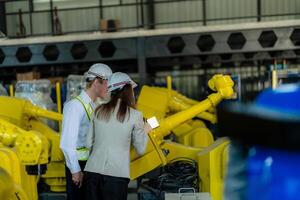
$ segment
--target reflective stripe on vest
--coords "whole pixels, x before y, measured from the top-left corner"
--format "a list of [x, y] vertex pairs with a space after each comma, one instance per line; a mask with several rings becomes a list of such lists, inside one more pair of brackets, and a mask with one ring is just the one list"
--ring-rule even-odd
[[[81, 148], [77, 148], [76, 151], [77, 155], [77, 159], [80, 161], [87, 161], [89, 156], [89, 149], [85, 147], [79, 147]], [[74, 98], [77, 99], [83, 106], [87, 115], [89, 121], [91, 120], [94, 110], [90, 103], [85, 104], [83, 100], [80, 95]]]
[[76, 151], [77, 155], [77, 159], [80, 161], [87, 161], [89, 156], [89, 149], [85, 147], [80, 147], [82, 148], [77, 148]]
[[92, 117], [94, 110], [90, 103], [85, 104], [81, 97], [82, 96], [78, 96], [74, 98], [77, 99], [82, 104], [84, 108], [86, 113], [89, 120], [90, 121]]

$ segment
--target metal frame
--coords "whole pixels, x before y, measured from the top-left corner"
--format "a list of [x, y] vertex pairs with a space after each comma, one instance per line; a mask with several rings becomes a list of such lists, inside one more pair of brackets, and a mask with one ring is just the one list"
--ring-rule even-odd
[[[117, 50], [112, 57], [108, 58], [103, 57], [98, 51], [99, 47], [103, 41], [97, 40], [90, 41], [74, 42], [55, 43], [45, 44], [21, 45], [17, 45], [0, 47], [6, 56], [2, 64], [0, 64], [0, 67], [10, 67], [23, 66], [34, 65], [55, 64], [89, 62], [96, 62], [100, 60], [125, 59], [136, 59], [136, 43], [135, 39], [125, 39], [121, 40], [116, 40], [112, 41], [112, 42]], [[48, 61], [43, 54], [45, 48], [51, 45], [56, 46], [59, 52], [58, 60], [52, 61]], [[83, 59], [77, 59], [73, 57], [71, 52], [72, 48], [75, 44], [84, 44], [87, 50], [87, 54], [85, 55]], [[17, 50], [22, 47], [28, 47], [32, 54], [32, 56], [29, 62], [20, 62], [16, 56]]]
[[[272, 57], [283, 58], [296, 58], [300, 56], [295, 50], [299, 49], [300, 44], [300, 22], [296, 20], [291, 21], [276, 22], [270, 22], [257, 25], [253, 24], [246, 24], [239, 26], [235, 25], [235, 29], [230, 29], [230, 26], [219, 27], [214, 29], [210, 27], [195, 29], [170, 29], [166, 31], [159, 31], [159, 30], [130, 33], [119, 33], [104, 35], [93, 35], [63, 36], [47, 38], [38, 38], [30, 40], [26, 39], [2, 40], [0, 48], [6, 58], [0, 63], [0, 67], [10, 67], [34, 65], [73, 63], [95, 62], [102, 61], [134, 59], [138, 61], [140, 69], [144, 71], [146, 60], [153, 58], [161, 58], [195, 56], [207, 56], [208, 58], [203, 63], [210, 63], [226, 61], [261, 60], [272, 59]], [[210, 51], [202, 51], [197, 44], [202, 36], [210, 36], [215, 42]], [[276, 39], [273, 46], [267, 47], [263, 47], [260, 43], [261, 34], [270, 32], [274, 33]], [[232, 49], [229, 44], [229, 38], [237, 33], [239, 36], [243, 36], [245, 41], [241, 48], [237, 49]], [[59, 53], [57, 60], [47, 60], [44, 55], [44, 51], [46, 47], [51, 45], [56, 47]], [[23, 47], [27, 47], [30, 51], [32, 55], [28, 62], [20, 62], [17, 57], [17, 51]], [[85, 46], [86, 55], [79, 58], [74, 57], [72, 48], [77, 44], [81, 44]], [[104, 45], [104, 51], [111, 50], [111, 55], [102, 55], [99, 49], [101, 45]], [[297, 31], [296, 42], [291, 40], [291, 35]], [[253, 53], [253, 56], [244, 56], [248, 53]], [[265, 39], [270, 40], [269, 35]]]
[[[60, 74], [71, 70], [73, 73], [77, 70], [84, 70], [84, 68], [94, 62], [121, 63], [131, 62], [130, 66], [121, 65], [119, 70], [127, 70], [138, 73], [141, 85], [148, 83], [148, 74], [160, 69], [158, 67], [162, 67], [178, 65], [198, 65], [204, 68], [212, 66], [222, 66], [221, 63], [228, 63], [224, 66], [238, 66], [242, 62], [252, 62], [254, 66], [265, 61], [272, 63], [272, 60], [279, 59], [296, 59], [300, 58], [300, 20], [289, 20], [291, 21], [253, 23], [237, 25], [211, 26], [195, 28], [180, 28], [164, 30], [153, 30], [129, 32], [127, 33], [122, 32], [111, 34], [105, 34], [101, 33], [95, 34], [69, 35], [64, 36], [15, 39], [0, 39], [0, 64], [1, 76], [7, 81], [6, 73], [12, 70], [16, 73], [16, 68], [20, 67], [27, 70], [33, 67], [43, 71], [51, 66], [60, 66], [59, 70]], [[261, 34], [266, 31], [275, 33], [276, 39], [273, 46], [265, 48], [259, 43]], [[214, 46], [208, 51], [202, 51], [198, 46], [199, 38], [204, 35], [209, 35], [215, 42]], [[228, 43], [229, 39], [233, 34], [243, 36], [245, 40], [243, 45], [238, 49], [232, 49]], [[56, 60], [47, 60], [44, 55], [44, 51], [47, 46], [55, 46], [58, 53]], [[21, 63], [16, 56], [21, 48], [31, 52], [24, 55], [32, 55], [29, 59], [23, 59]], [[80, 58], [72, 56], [72, 52], [79, 53]], [[102, 51], [100, 47], [105, 44], [103, 49], [105, 55], [100, 54]], [[73, 48], [77, 45], [85, 47], [83, 48]], [[107, 51], [112, 51], [108, 55]], [[136, 63], [133, 67], [132, 63]], [[75, 66], [76, 70], [72, 70]]]

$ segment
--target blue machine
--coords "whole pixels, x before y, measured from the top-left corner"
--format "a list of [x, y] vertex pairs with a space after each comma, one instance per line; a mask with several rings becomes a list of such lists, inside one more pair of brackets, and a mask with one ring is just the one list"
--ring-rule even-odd
[[[300, 191], [300, 151], [296, 150], [276, 149], [271, 147], [267, 148], [256, 145], [250, 148], [249, 152], [247, 174], [248, 172], [248, 184], [247, 195], [248, 199], [263, 200], [283, 200], [281, 199], [292, 200], [300, 199], [299, 191]], [[300, 119], [300, 87], [297, 85], [290, 85], [284, 85], [274, 90], [269, 89], [261, 93], [256, 100], [256, 105], [277, 112], [280, 119], [283, 114], [287, 119], [290, 115], [290, 121]], [[300, 130], [298, 130], [298, 134], [300, 134]], [[265, 133], [269, 135], [273, 133]], [[283, 139], [282, 143], [286, 142]], [[288, 129], [291, 127], [285, 127]]]
[[[239, 145], [236, 149], [246, 149], [240, 154], [245, 156], [238, 161], [244, 162], [244, 168], [240, 168], [239, 172], [228, 172], [232, 179], [227, 183], [233, 183], [239, 179], [245, 179], [246, 184], [242, 188], [238, 188], [242, 194], [232, 196], [232, 199], [265, 200], [296, 200], [300, 199], [300, 101], [300, 85], [288, 84], [290, 85], [283, 85], [276, 89], [263, 91], [257, 98], [254, 104], [250, 105], [233, 104], [224, 106], [218, 110], [218, 117], [220, 133], [221, 136], [228, 136]], [[230, 194], [234, 193], [233, 189], [229, 192], [226, 199], [230, 199]], [[243, 174], [246, 176], [237, 177], [237, 174]], [[231, 166], [229, 161], [229, 171]], [[224, 187], [230, 187], [230, 184]]]

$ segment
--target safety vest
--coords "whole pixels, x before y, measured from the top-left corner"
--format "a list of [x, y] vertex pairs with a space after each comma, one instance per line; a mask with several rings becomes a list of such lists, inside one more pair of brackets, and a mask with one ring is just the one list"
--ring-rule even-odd
[[90, 121], [93, 115], [94, 110], [90, 103], [84, 103], [84, 102], [80, 95], [74, 98], [76, 99], [82, 104], [84, 108], [86, 113], [89, 120]]
[[[94, 110], [90, 103], [84, 103], [84, 102], [80, 95], [74, 98], [76, 99], [82, 104], [84, 108], [89, 121], [90, 121], [93, 115], [94, 111]], [[89, 155], [89, 149], [85, 147], [81, 147], [76, 149], [77, 155], [78, 160], [82, 161], [86, 161], [88, 159]]]

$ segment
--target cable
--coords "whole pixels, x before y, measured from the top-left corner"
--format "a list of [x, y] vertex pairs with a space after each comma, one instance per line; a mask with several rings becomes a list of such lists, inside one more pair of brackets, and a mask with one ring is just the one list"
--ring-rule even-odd
[[168, 164], [162, 168], [162, 173], [156, 177], [152, 177], [148, 180], [142, 181], [141, 186], [147, 190], [154, 194], [157, 199], [161, 199], [163, 195], [161, 194], [164, 192], [177, 192], [181, 188], [194, 188], [197, 192], [199, 188], [198, 171], [198, 167], [197, 162], [189, 158], [181, 157], [173, 160]]

